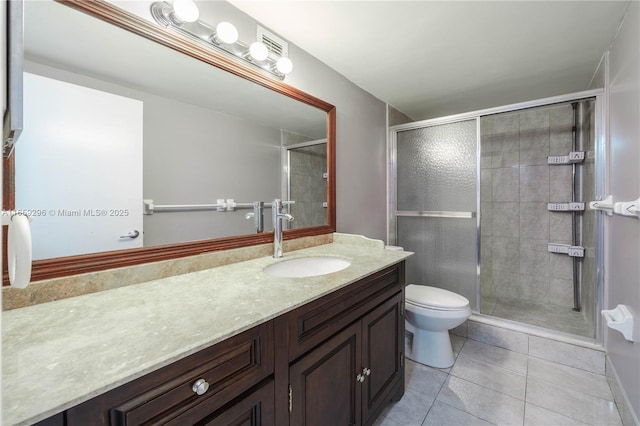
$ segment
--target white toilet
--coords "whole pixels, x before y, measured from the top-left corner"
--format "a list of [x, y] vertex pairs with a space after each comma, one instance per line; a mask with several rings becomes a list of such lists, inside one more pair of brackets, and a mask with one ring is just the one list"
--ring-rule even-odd
[[454, 359], [451, 343], [448, 331], [463, 323], [471, 314], [469, 300], [458, 294], [444, 289], [421, 285], [410, 284], [405, 288], [406, 324], [406, 330], [413, 334], [413, 340], [406, 352], [408, 358], [420, 363], [438, 368], [446, 368], [453, 365]]

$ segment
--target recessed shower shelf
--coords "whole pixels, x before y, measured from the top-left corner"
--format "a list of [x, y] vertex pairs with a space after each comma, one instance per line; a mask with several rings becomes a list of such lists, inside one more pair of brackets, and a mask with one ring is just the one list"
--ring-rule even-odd
[[548, 243], [548, 251], [552, 253], [561, 254], [566, 254], [571, 257], [577, 257], [581, 258], [584, 257], [584, 247], [580, 246], [573, 246], [569, 244], [564, 244]]
[[580, 163], [584, 161], [585, 157], [585, 151], [573, 151], [566, 155], [548, 156], [548, 165], [563, 165]]
[[573, 211], [585, 211], [585, 202], [565, 202], [563, 203], [548, 203], [548, 211], [570, 212]]

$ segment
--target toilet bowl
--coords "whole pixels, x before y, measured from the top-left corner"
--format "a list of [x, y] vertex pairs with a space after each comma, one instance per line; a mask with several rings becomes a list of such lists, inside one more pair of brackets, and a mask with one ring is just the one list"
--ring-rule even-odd
[[410, 284], [405, 288], [406, 330], [413, 334], [413, 339], [412, 343], [406, 352], [407, 357], [419, 363], [438, 368], [447, 368], [453, 365], [454, 359], [451, 343], [448, 331], [462, 324], [471, 314], [469, 300], [458, 294], [444, 289], [421, 285]]

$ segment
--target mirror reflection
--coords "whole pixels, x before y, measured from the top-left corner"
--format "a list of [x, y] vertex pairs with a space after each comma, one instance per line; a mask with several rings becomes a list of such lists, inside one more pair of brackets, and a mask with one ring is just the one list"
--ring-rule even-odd
[[[16, 150], [16, 209], [30, 210], [37, 220], [32, 223], [34, 260], [255, 233], [254, 222], [244, 217], [252, 210], [240, 208], [258, 200], [269, 203], [276, 198], [296, 201], [288, 210], [297, 219], [289, 225], [294, 228], [327, 225], [327, 183], [326, 112], [297, 101], [60, 4], [50, 1], [25, 3], [25, 129]], [[152, 200], [153, 205], [214, 205], [218, 208], [189, 208], [145, 214], [143, 200]], [[271, 231], [271, 210], [265, 209], [264, 232]]]

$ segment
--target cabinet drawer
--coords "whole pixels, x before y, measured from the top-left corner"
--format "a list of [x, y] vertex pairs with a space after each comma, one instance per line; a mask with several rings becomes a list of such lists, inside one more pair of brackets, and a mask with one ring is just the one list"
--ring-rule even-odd
[[289, 340], [289, 361], [293, 360], [324, 341], [337, 331], [356, 320], [370, 310], [402, 289], [404, 285], [404, 261], [385, 269], [343, 289], [328, 295], [309, 305], [300, 307], [288, 314]]
[[[202, 419], [273, 373], [274, 369], [273, 332], [273, 322], [268, 322], [224, 341], [104, 394], [71, 409], [67, 413], [68, 425], [113, 425], [121, 426], [161, 424], [183, 424], [187, 418], [192, 424]], [[202, 378], [209, 384], [208, 390], [200, 396], [193, 389], [194, 383]]]

